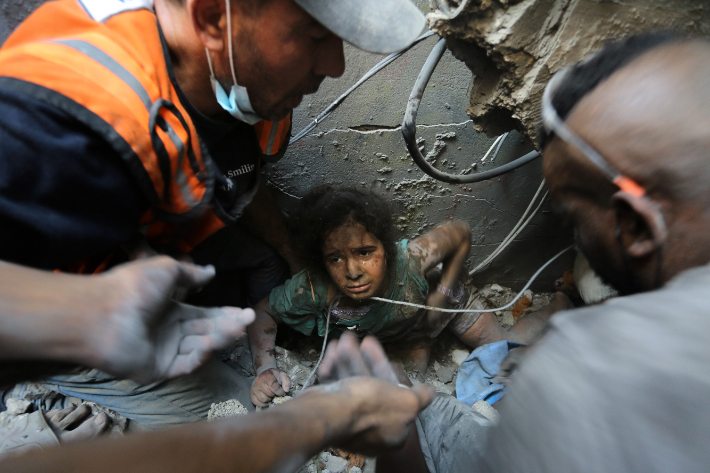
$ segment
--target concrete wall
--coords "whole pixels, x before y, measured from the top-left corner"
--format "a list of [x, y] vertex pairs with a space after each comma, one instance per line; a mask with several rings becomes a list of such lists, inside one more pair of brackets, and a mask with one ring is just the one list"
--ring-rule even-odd
[[[400, 129], [408, 98], [415, 80], [430, 51], [439, 38], [435, 36], [425, 40], [353, 92], [333, 114], [302, 140], [291, 147], [281, 162], [267, 166], [265, 172], [283, 207], [289, 208], [314, 185], [325, 183], [366, 188], [382, 194], [395, 208], [401, 237], [413, 238], [444, 220], [454, 218], [466, 220], [473, 228], [473, 242], [469, 264], [474, 266], [485, 258], [505, 237], [521, 216], [542, 180], [540, 160], [491, 181], [468, 185], [452, 185], [432, 180], [416, 166], [408, 155]], [[437, 168], [454, 173], [462, 172], [477, 162], [475, 172], [509, 162], [533, 149], [532, 144], [515, 130], [508, 136], [494, 164], [479, 162], [494, 140], [473, 130], [473, 123], [466, 114], [473, 77], [464, 63], [457, 60], [447, 51], [435, 71], [425, 92], [417, 119], [417, 137], [424, 139], [424, 155], [434, 151]], [[519, 289], [538, 267], [572, 240], [569, 230], [562, 229], [559, 221], [545, 204], [538, 215], [488, 270], [474, 278], [479, 285], [493, 281]], [[346, 47], [346, 72], [342, 78], [326, 79], [318, 93], [306, 99], [295, 112], [294, 132], [299, 131], [383, 57]], [[546, 270], [534, 288], [551, 291], [551, 281], [572, 265], [571, 254]], [[425, 0], [415, 1], [426, 12], [430, 10]]]
[[2, 0], [0, 3], [0, 44], [4, 42], [14, 28], [30, 13], [46, 0]]
[[606, 42], [645, 32], [662, 30], [675, 32], [685, 36], [710, 36], [710, 2], [696, 0], [437, 0], [445, 11], [437, 10], [428, 15], [429, 24], [432, 29], [447, 39], [447, 44], [461, 60], [466, 62], [478, 79], [471, 92], [468, 114], [476, 121], [477, 129], [490, 133], [497, 133], [502, 128], [516, 128], [533, 138], [540, 124], [540, 103], [544, 87], [554, 73], [566, 65], [577, 62], [598, 49]]
[[[542, 180], [540, 160], [493, 180], [471, 185], [452, 185], [434, 181], [418, 169], [408, 156], [399, 127], [410, 91], [425, 59], [438, 38], [432, 37], [421, 43], [353, 92], [333, 114], [302, 140], [291, 147], [281, 162], [265, 166], [265, 173], [282, 207], [288, 211], [312, 186], [324, 183], [362, 187], [381, 193], [393, 204], [401, 237], [413, 238], [445, 219], [463, 219], [471, 225], [474, 235], [470, 261], [473, 265], [485, 258], [508, 233], [519, 219]], [[471, 172], [485, 170], [510, 161], [533, 149], [532, 144], [515, 131], [506, 140], [494, 164], [479, 162], [494, 139], [473, 131], [472, 122], [466, 113], [473, 78], [467, 66], [447, 52], [434, 73], [424, 96], [418, 116], [418, 137], [424, 140], [424, 155], [430, 153], [438, 168], [457, 173], [476, 166]], [[545, 204], [530, 225], [489, 269], [474, 279], [481, 285], [491, 281], [519, 289], [534, 271], [560, 249], [571, 243], [570, 232], [562, 228], [558, 220]], [[306, 98], [294, 115], [294, 132], [298, 131], [383, 57], [366, 53], [346, 45], [346, 74], [337, 80], [327, 79], [317, 94]], [[7, 34], [39, 1], [6, 0], [0, 10], [0, 42]], [[544, 272], [534, 289], [550, 291], [552, 280], [572, 265], [570, 254]], [[428, 11], [425, 0], [416, 0], [423, 10]]]

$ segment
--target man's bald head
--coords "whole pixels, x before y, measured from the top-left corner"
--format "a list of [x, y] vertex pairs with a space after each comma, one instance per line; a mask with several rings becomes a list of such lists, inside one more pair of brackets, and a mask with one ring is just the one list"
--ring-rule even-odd
[[673, 42], [656, 48], [644, 54], [614, 74], [581, 100], [568, 119], [568, 124], [576, 129], [583, 127], [589, 140], [599, 144], [597, 149], [624, 173], [637, 181], [652, 194], [660, 194], [676, 202], [692, 202], [710, 209], [710, 194], [707, 190], [710, 177], [710, 43], [699, 40]]
[[[579, 242], [597, 261], [596, 269], [627, 292], [654, 287], [654, 271], [661, 271], [664, 281], [686, 268], [710, 262], [710, 196], [706, 190], [710, 177], [710, 160], [705, 156], [710, 144], [710, 43], [702, 40], [676, 39], [666, 36], [650, 36], [633, 39], [608, 47], [588, 63], [578, 66], [561, 87], [553, 102], [569, 128], [594, 148], [613, 166], [646, 189], [649, 197], [634, 201], [622, 193], [577, 149], [557, 137], [544, 137], [545, 170], [553, 195], [574, 218]], [[668, 226], [668, 238], [651, 235], [650, 214], [662, 215]], [[629, 278], [638, 278], [639, 282], [623, 287]], [[620, 60], [625, 47], [628, 54]], [[607, 67], [616, 60], [616, 68]], [[586, 81], [587, 91], [580, 87]]]
[[[608, 46], [586, 63], [579, 65], [569, 76], [553, 99], [553, 104], [563, 120], [589, 142], [614, 166], [646, 188], [649, 193], [661, 193], [671, 199], [692, 200], [710, 207], [710, 195], [704, 188], [710, 181], [710, 159], [706, 158], [710, 143], [710, 42], [697, 39], [678, 39], [666, 34], [652, 34], [633, 38]], [[551, 136], [541, 131], [540, 140], [543, 150], [550, 141]]]

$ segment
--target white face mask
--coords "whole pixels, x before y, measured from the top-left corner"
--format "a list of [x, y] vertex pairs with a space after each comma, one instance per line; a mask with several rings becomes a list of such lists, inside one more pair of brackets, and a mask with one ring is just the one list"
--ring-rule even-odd
[[231, 115], [235, 118], [251, 125], [252, 125], [264, 119], [256, 114], [251, 105], [249, 98], [247, 89], [245, 87], [238, 85], [234, 66], [232, 37], [230, 0], [226, 0], [226, 6], [228, 37], [229, 57], [232, 76], [234, 84], [231, 88], [229, 96], [215, 77], [212, 62], [209, 54], [209, 50], [206, 49], [207, 57], [210, 70], [210, 81], [217, 100], [220, 106]]

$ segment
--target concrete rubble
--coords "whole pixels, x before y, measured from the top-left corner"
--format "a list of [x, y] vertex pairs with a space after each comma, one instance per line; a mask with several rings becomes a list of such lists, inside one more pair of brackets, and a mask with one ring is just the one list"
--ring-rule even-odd
[[552, 74], [564, 66], [575, 62], [600, 48], [603, 43], [633, 34], [656, 30], [675, 31], [682, 34], [705, 36], [710, 35], [710, 4], [695, 0], [429, 0], [434, 11], [427, 16], [429, 27], [447, 40], [447, 45], [454, 55], [468, 66], [474, 76], [467, 113], [473, 120], [474, 128], [491, 136], [499, 135], [512, 129], [518, 129], [534, 142], [539, 124], [540, 99], [545, 86]]
[[217, 419], [237, 416], [247, 414], [248, 412], [245, 406], [239, 401], [234, 399], [233, 399], [219, 403], [213, 403], [210, 408], [207, 419], [209, 422]]

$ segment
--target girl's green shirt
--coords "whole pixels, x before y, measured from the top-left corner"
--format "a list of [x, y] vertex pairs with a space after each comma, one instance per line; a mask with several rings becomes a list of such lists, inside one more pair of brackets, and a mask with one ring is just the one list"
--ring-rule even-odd
[[[269, 297], [271, 314], [275, 320], [286, 324], [306, 335], [311, 335], [316, 327], [318, 335], [323, 336], [325, 332], [327, 309], [328, 283], [314, 273], [304, 269], [283, 285], [273, 289]], [[342, 320], [331, 315], [331, 328], [352, 328], [362, 334], [373, 334], [383, 341], [394, 341], [404, 337], [420, 323], [423, 312], [416, 308], [379, 302], [374, 302], [369, 311], [360, 318], [353, 320]], [[426, 301], [429, 290], [429, 286], [423, 274], [419, 263], [409, 256], [407, 239], [398, 242], [395, 269], [388, 288], [385, 292], [384, 298], [421, 304]]]

